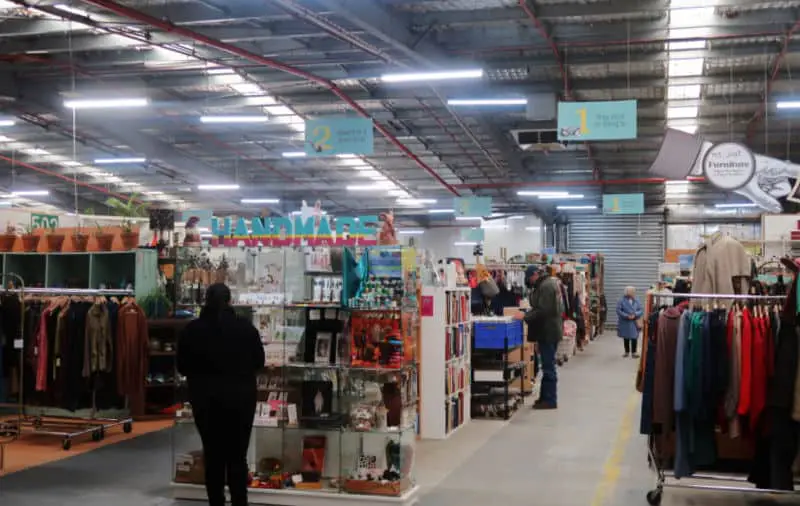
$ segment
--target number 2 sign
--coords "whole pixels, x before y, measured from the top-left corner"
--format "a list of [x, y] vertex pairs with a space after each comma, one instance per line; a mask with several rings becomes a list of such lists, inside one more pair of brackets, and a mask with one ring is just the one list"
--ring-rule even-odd
[[348, 154], [357, 155], [371, 155], [374, 150], [373, 124], [372, 119], [344, 117], [325, 117], [306, 121], [305, 128], [305, 154], [310, 157], [318, 157]]

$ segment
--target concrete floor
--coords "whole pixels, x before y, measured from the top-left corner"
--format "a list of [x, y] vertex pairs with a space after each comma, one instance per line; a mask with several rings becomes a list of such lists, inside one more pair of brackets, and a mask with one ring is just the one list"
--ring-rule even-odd
[[[508, 423], [496, 421], [474, 421], [447, 441], [419, 443], [416, 472], [423, 494], [420, 506], [466, 506], [496, 504], [507, 506], [646, 506], [645, 493], [653, 486], [654, 476], [647, 468], [644, 438], [638, 434], [640, 397], [632, 390], [636, 361], [621, 358], [622, 346], [616, 337], [604, 336], [559, 370], [559, 410], [551, 412], [535, 412], [526, 407]], [[170, 448], [172, 433], [163, 431], [23, 472], [0, 478], [0, 506], [191, 506], [198, 503], [178, 503], [167, 498], [171, 463]], [[663, 506], [752, 506], [776, 503], [762, 497], [666, 489]], [[788, 499], [783, 503], [800, 505], [800, 495], [797, 500]]]

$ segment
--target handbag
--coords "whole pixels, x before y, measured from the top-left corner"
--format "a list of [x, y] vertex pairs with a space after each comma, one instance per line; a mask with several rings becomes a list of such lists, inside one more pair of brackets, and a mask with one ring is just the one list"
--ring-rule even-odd
[[643, 329], [643, 318], [639, 318], [635, 320], [636, 329], [640, 331]]

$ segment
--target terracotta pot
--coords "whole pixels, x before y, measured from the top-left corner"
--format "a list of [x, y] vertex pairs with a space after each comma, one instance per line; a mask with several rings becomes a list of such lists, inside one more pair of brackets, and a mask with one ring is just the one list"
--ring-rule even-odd
[[77, 233], [72, 236], [72, 241], [73, 249], [77, 252], [86, 252], [88, 244], [89, 236], [85, 234], [79, 234]]
[[13, 247], [17, 238], [17, 234], [4, 234], [0, 236], [0, 251], [5, 252], [13, 251]]
[[139, 244], [139, 232], [122, 232], [121, 237], [124, 249], [129, 250], [136, 249]]
[[36, 252], [41, 238], [43, 236], [39, 235], [28, 234], [22, 236], [23, 246], [23, 251], [28, 252]]
[[65, 238], [65, 235], [61, 234], [50, 234], [45, 236], [46, 238], [47, 248], [49, 252], [61, 252]]
[[101, 233], [97, 233], [95, 236], [97, 243], [98, 250], [103, 251], [111, 251], [113, 243], [114, 236], [111, 234]]

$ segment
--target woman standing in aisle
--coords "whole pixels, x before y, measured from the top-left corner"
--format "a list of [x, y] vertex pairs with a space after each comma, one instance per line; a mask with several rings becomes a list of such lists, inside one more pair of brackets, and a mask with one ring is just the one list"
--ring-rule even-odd
[[616, 311], [618, 319], [618, 336], [623, 339], [625, 352], [623, 356], [625, 358], [629, 357], [638, 358], [637, 347], [638, 338], [641, 327], [641, 319], [643, 316], [643, 310], [641, 305], [635, 297], [635, 289], [632, 285], [625, 288], [624, 294], [618, 303]]
[[247, 506], [248, 468], [246, 457], [254, 419], [257, 397], [256, 374], [264, 365], [265, 357], [259, 333], [250, 321], [237, 316], [231, 306], [231, 292], [225, 284], [218, 283], [209, 287], [206, 293], [206, 301], [199, 318], [189, 323], [180, 337], [177, 358], [178, 372], [187, 377], [190, 400], [196, 425], [200, 434], [203, 446], [205, 471], [205, 483], [210, 506], [225, 506], [226, 475], [232, 506]]

